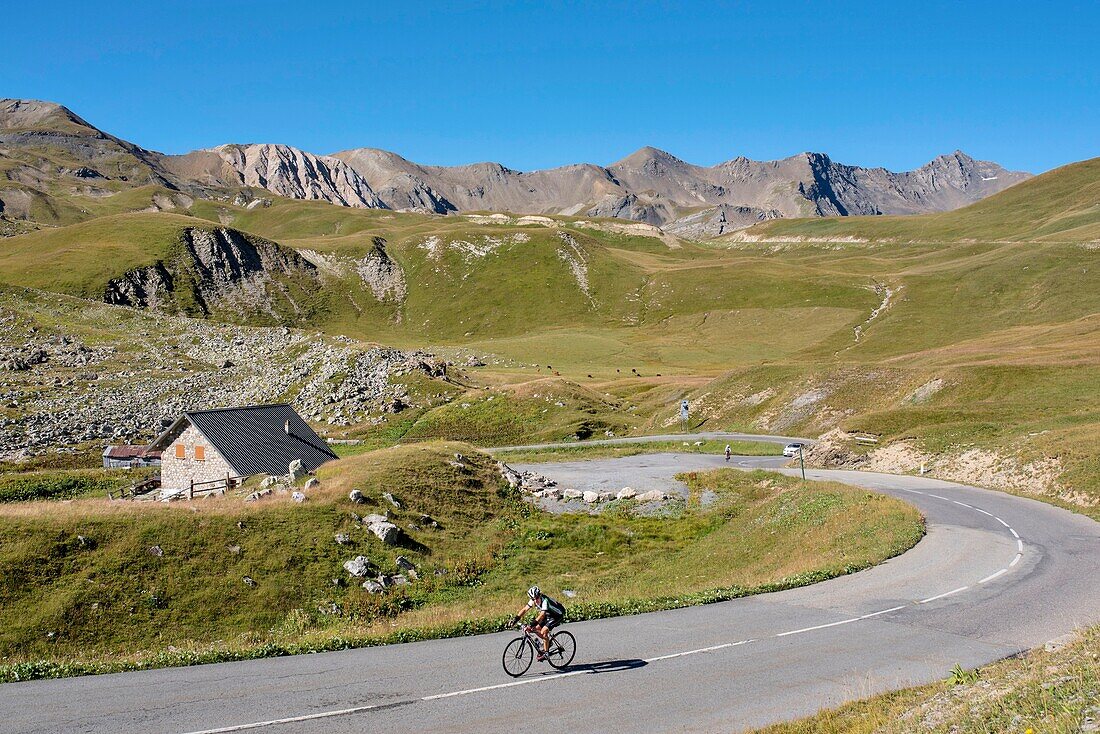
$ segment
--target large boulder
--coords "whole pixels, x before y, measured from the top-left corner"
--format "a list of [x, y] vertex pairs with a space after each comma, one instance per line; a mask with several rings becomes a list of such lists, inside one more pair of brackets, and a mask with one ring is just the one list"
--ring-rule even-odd
[[667, 497], [665, 493], [659, 490], [651, 490], [637, 495], [636, 499], [641, 502], [656, 501], [664, 501]]
[[292, 460], [288, 466], [288, 478], [292, 481], [296, 481], [304, 476], [308, 473], [305, 469], [301, 461], [302, 460]]
[[384, 543], [388, 545], [393, 545], [397, 543], [401, 534], [401, 530], [393, 523], [385, 521], [372, 523], [368, 525], [368, 530], [380, 539]]
[[616, 498], [621, 500], [626, 499], [632, 499], [636, 497], [638, 493], [630, 487], [624, 487], [616, 493]]
[[592, 491], [583, 491], [582, 498], [585, 503], [591, 504], [600, 501], [600, 496], [598, 492]]
[[351, 575], [355, 577], [363, 577], [368, 575], [372, 569], [372, 565], [369, 560], [364, 556], [357, 556], [357, 557], [344, 563], [343, 568]]

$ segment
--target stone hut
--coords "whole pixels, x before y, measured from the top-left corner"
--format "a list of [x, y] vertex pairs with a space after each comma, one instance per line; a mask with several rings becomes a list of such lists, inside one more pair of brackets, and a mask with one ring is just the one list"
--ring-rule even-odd
[[162, 495], [172, 495], [188, 489], [206, 490], [224, 488], [256, 474], [285, 475], [291, 462], [300, 461], [304, 470], [312, 471], [322, 464], [337, 457], [289, 404], [272, 404], [187, 412], [175, 420], [147, 449], [161, 452], [161, 479]]

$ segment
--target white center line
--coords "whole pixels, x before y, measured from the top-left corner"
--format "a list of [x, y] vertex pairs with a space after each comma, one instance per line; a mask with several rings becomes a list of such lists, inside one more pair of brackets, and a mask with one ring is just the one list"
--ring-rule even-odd
[[935, 600], [956, 594], [966, 590], [971, 587], [967, 586], [963, 586], [953, 590], [918, 601], [917, 604], [925, 604]]
[[892, 608], [875, 612], [861, 616], [859, 619], [866, 619], [881, 615], [888, 613], [904, 609], [909, 605], [901, 605]]
[[1013, 560], [1009, 565], [1010, 568], [1016, 566], [1019, 561], [1020, 561], [1022, 557], [1022, 553], [1017, 553]]
[[224, 734], [285, 724], [295, 723], [355, 714], [386, 707], [383, 705], [366, 705], [358, 707], [317, 713], [245, 724], [228, 726], [219, 728], [191, 732], [187, 734]]
[[1008, 572], [1008, 568], [1004, 568], [980, 580], [978, 583], [982, 584], [992, 580]]
[[775, 637], [783, 637], [796, 634], [833, 627], [859, 621], [858, 617], [820, 625], [798, 629], [776, 634]]

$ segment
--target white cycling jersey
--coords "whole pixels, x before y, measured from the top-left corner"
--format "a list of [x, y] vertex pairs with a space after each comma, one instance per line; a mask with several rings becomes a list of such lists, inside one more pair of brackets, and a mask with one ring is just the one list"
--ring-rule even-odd
[[536, 608], [549, 615], [556, 616], [563, 616], [564, 610], [564, 606], [544, 594], [541, 597], [541, 601], [537, 602], [532, 599], [529, 600], [526, 607], [528, 609]]

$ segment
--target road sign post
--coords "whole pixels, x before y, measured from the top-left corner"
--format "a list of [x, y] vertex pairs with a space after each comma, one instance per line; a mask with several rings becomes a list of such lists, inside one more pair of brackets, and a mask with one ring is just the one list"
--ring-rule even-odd
[[801, 472], [803, 481], [806, 481], [805, 466], [804, 467], [803, 449], [801, 445], [799, 447], [799, 455]]

